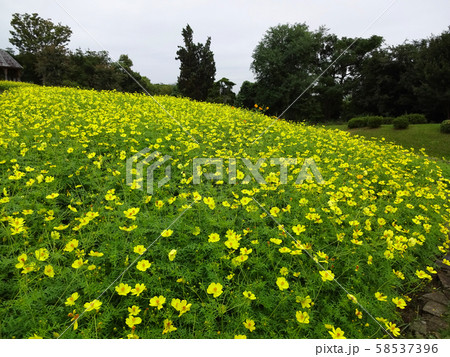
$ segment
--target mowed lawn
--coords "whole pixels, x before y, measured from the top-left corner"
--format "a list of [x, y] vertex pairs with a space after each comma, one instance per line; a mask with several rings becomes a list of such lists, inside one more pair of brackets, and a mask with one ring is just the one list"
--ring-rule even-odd
[[342, 125], [334, 125], [326, 126], [326, 128], [334, 129], [338, 129], [350, 132], [353, 135], [359, 135], [378, 140], [384, 138], [389, 142], [393, 142], [407, 148], [412, 148], [416, 151], [424, 148], [427, 155], [450, 162], [450, 134], [444, 134], [440, 132], [440, 124], [422, 124], [410, 125], [408, 129], [402, 130], [395, 130], [392, 125], [383, 125], [379, 128], [374, 129], [368, 128], [364, 128], [348, 129], [346, 124]]

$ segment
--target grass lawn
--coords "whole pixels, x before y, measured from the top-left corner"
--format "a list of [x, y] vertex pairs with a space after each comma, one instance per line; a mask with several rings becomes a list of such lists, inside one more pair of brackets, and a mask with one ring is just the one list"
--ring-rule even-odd
[[346, 124], [342, 125], [333, 125], [327, 126], [327, 128], [338, 129], [350, 132], [353, 135], [360, 135], [369, 138], [378, 139], [385, 138], [386, 141], [395, 143], [401, 145], [406, 148], [414, 148], [416, 151], [425, 148], [425, 152], [430, 156], [450, 161], [450, 135], [441, 133], [440, 130], [440, 124], [424, 124], [410, 125], [408, 129], [404, 130], [394, 130], [392, 125], [384, 125], [377, 129], [365, 128], [348, 129]]

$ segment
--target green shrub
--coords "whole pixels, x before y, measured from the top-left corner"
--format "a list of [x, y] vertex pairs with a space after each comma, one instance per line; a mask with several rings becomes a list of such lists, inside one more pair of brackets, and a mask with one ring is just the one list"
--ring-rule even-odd
[[349, 129], [355, 128], [359, 128], [366, 127], [367, 125], [367, 117], [357, 117], [349, 120], [347, 124]]
[[379, 128], [383, 123], [384, 118], [380, 116], [371, 116], [367, 117], [367, 126], [371, 128]]
[[392, 124], [394, 119], [396, 118], [393, 117], [383, 117], [383, 123], [381, 124], [385, 124], [387, 125]]
[[450, 120], [445, 120], [441, 123], [440, 127], [440, 131], [443, 133], [450, 133]]
[[394, 129], [407, 129], [409, 125], [409, 121], [407, 117], [402, 116], [394, 119], [393, 122]]
[[426, 124], [427, 122], [425, 115], [421, 114], [407, 114], [400, 116], [400, 117], [408, 119], [408, 122], [411, 124]]

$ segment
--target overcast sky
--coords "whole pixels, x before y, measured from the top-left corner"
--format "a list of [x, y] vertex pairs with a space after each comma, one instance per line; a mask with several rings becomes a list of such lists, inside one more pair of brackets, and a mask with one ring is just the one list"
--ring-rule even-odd
[[10, 22], [13, 13], [38, 13], [41, 17], [70, 26], [73, 32], [69, 49], [107, 50], [114, 61], [123, 53], [128, 54], [134, 63], [134, 70], [146, 76], [154, 83], [175, 83], [179, 72], [179, 62], [175, 60], [177, 46], [182, 45], [181, 29], [189, 23], [194, 32], [194, 41], [204, 43], [209, 35], [212, 39], [212, 45], [217, 69], [216, 80], [225, 77], [236, 83], [236, 93], [244, 80], [254, 80], [250, 68], [252, 52], [269, 27], [287, 23], [306, 23], [312, 31], [323, 25], [339, 36], [356, 37], [369, 37], [374, 34], [383, 36], [387, 45], [396, 45], [408, 40], [420, 39], [439, 34], [450, 26], [450, 0], [254, 0], [64, 0], [0, 0], [0, 48], [12, 47], [9, 41]]

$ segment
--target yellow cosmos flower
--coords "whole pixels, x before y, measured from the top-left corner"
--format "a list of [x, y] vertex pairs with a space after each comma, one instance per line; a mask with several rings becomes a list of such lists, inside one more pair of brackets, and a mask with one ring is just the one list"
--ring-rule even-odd
[[306, 227], [303, 225], [298, 224], [298, 225], [292, 227], [293, 232], [297, 235], [300, 235], [301, 233], [306, 231]]
[[224, 287], [219, 283], [212, 283], [208, 286], [207, 291], [207, 293], [213, 295], [214, 298], [216, 298], [222, 294], [223, 292], [222, 288]]
[[161, 233], [162, 238], [163, 237], [168, 237], [172, 235], [173, 231], [169, 229], [165, 230]]
[[177, 252], [177, 250], [173, 249], [168, 253], [168, 257], [170, 261], [173, 261], [175, 259]]
[[58, 197], [59, 195], [59, 193], [53, 193], [51, 194], [46, 196], [46, 199], [54, 199]]
[[422, 270], [416, 270], [416, 275], [421, 279], [425, 279], [432, 280], [432, 277], [430, 275], [426, 273]]
[[283, 277], [278, 277], [276, 283], [278, 287], [281, 291], [289, 288], [289, 284], [285, 278]]
[[395, 326], [397, 325], [390, 322], [385, 323], [385, 324], [389, 332], [390, 331], [393, 335], [395, 337], [396, 337], [400, 335], [400, 329], [397, 327]]
[[136, 316], [130, 315], [125, 321], [128, 327], [129, 326], [131, 328], [135, 327], [135, 325], [141, 324], [142, 320], [141, 318]]
[[158, 311], [159, 310], [163, 308], [163, 304], [166, 302], [166, 298], [164, 296], [160, 295], [161, 296], [154, 296], [154, 297], [150, 299], [149, 305], [153, 307], [157, 307]]
[[130, 315], [135, 316], [139, 314], [141, 310], [138, 306], [134, 305], [132, 307], [128, 307], [128, 311]]
[[49, 277], [52, 278], [54, 277], [55, 273], [53, 267], [50, 265], [46, 265], [44, 269], [44, 274]]
[[296, 301], [297, 303], [301, 303], [303, 309], [304, 308], [309, 308], [313, 305], [312, 300], [309, 295], [304, 298], [299, 296], [296, 297]]
[[27, 256], [26, 254], [22, 254], [16, 259], [20, 262], [15, 265], [15, 267], [18, 269], [22, 269], [24, 267], [27, 260]]
[[250, 291], [244, 291], [243, 294], [244, 297], [250, 300], [255, 300], [256, 298], [256, 296]]
[[335, 329], [333, 326], [331, 331], [328, 331], [330, 335], [331, 335], [333, 339], [346, 339], [346, 337], [344, 337], [344, 331], [343, 331], [339, 328]]
[[278, 207], [274, 207], [272, 208], [271, 208], [269, 212], [270, 212], [270, 214], [274, 217], [278, 217], [278, 212], [279, 214], [280, 210]]
[[392, 301], [398, 308], [403, 309], [405, 308], [407, 304], [406, 304], [405, 300], [401, 298], [396, 297], [392, 299]]
[[96, 299], [94, 301], [88, 302], [84, 304], [84, 307], [88, 312], [94, 310], [94, 308], [97, 312], [99, 310], [102, 304], [103, 303]]
[[136, 220], [136, 215], [139, 213], [140, 209], [141, 208], [137, 208], [133, 207], [123, 212], [126, 218], [133, 220]]
[[138, 245], [134, 247], [133, 251], [138, 254], [141, 255], [145, 253], [146, 249], [143, 245]]
[[252, 332], [254, 331], [256, 327], [255, 328], [255, 324], [254, 320], [248, 319], [246, 319], [243, 323], [244, 327], [248, 329], [251, 333]]
[[327, 271], [320, 271], [321, 279], [324, 281], [332, 281], [334, 278], [334, 274], [329, 270], [325, 270]]
[[307, 312], [297, 311], [296, 314], [296, 318], [299, 323], [305, 324], [309, 324], [309, 314]]
[[385, 295], [380, 292], [376, 292], [375, 295], [376, 299], [380, 301], [387, 301], [387, 296]]
[[146, 288], [145, 284], [141, 283], [143, 284], [136, 283], [138, 284], [135, 284], [135, 288], [131, 289], [131, 294], [137, 296], [139, 296]]
[[151, 264], [149, 261], [144, 259], [144, 260], [139, 261], [136, 266], [137, 269], [144, 272], [149, 268], [150, 268]]
[[78, 240], [74, 239], [73, 239], [67, 243], [64, 249], [64, 251], [71, 252], [76, 248], [78, 247]]
[[235, 334], [234, 339], [247, 339], [246, 335], [236, 335]]
[[78, 269], [89, 261], [85, 260], [87, 261], [85, 261], [84, 262], [82, 258], [76, 260], [72, 263], [72, 267], [75, 269]]
[[215, 233], [211, 233], [208, 237], [208, 242], [216, 242], [220, 241], [220, 237], [219, 234]]
[[175, 310], [179, 311], [179, 317], [181, 317], [181, 315], [189, 311], [192, 304], [188, 304], [186, 300], [174, 299], [172, 299], [171, 306], [175, 308]]
[[130, 292], [132, 288], [128, 284], [120, 283], [119, 285], [115, 287], [116, 292], [120, 295], [125, 296]]
[[76, 292], [74, 293], [66, 299], [65, 305], [67, 306], [71, 306], [75, 304], [75, 301], [79, 298], [79, 294]]
[[165, 319], [163, 323], [163, 330], [162, 334], [164, 334], [172, 332], [177, 330], [176, 326], [175, 328], [172, 321], [168, 319]]
[[48, 259], [49, 255], [49, 254], [48, 250], [44, 248], [41, 248], [35, 251], [35, 253], [36, 259], [40, 261], [44, 261]]

